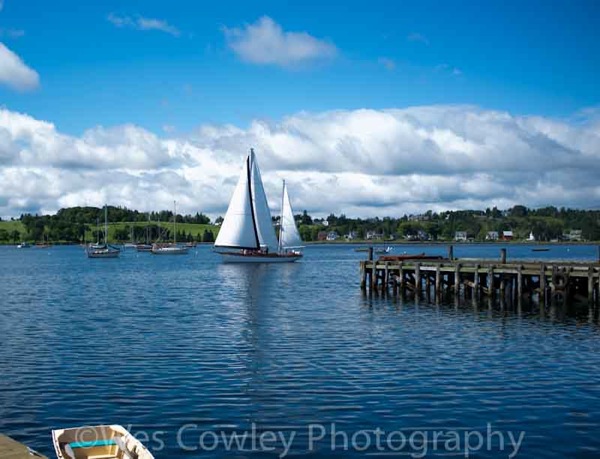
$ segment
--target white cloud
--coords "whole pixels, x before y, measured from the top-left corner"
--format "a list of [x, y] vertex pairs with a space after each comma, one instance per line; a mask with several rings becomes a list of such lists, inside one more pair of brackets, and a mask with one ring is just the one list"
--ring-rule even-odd
[[229, 47], [243, 60], [254, 64], [275, 65], [283, 67], [288, 67], [321, 59], [333, 58], [337, 53], [337, 48], [332, 43], [314, 37], [305, 32], [287, 32], [270, 17], [263, 16], [255, 24], [248, 24], [243, 28], [223, 28]]
[[141, 16], [133, 18], [129, 16], [119, 16], [113, 13], [112, 13], [107, 16], [108, 21], [117, 27], [126, 27], [144, 31], [153, 30], [161, 31], [177, 37], [182, 33], [175, 27], [171, 25], [166, 21], [157, 19], [141, 17]]
[[469, 106], [424, 106], [401, 109], [336, 111], [314, 114], [302, 113], [290, 116], [277, 123], [255, 121], [245, 128], [228, 125], [205, 125], [186, 135], [164, 138], [137, 126], [94, 127], [77, 137], [61, 134], [52, 123], [0, 108], [0, 216], [15, 216], [25, 211], [53, 212], [64, 206], [115, 204], [143, 210], [170, 208], [174, 198], [183, 212], [202, 211], [214, 216], [224, 213], [244, 157], [251, 145], [256, 149], [273, 211], [278, 210], [281, 178], [288, 180], [295, 210], [307, 209], [311, 214], [345, 213], [351, 216], [396, 216], [433, 210], [497, 207], [504, 208], [521, 203], [532, 207], [548, 205], [596, 208], [600, 199], [600, 123], [593, 116], [572, 122], [535, 116], [521, 116]]
[[34, 89], [39, 86], [39, 76], [37, 72], [26, 65], [19, 56], [9, 49], [2, 43], [0, 43], [0, 83], [20, 91], [25, 91]]

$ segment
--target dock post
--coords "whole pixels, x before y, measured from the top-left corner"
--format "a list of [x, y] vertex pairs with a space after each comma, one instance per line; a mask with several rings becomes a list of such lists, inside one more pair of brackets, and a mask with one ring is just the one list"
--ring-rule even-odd
[[479, 295], [479, 264], [476, 264], [475, 267], [474, 277], [473, 292], [473, 300], [474, 300], [478, 299]]
[[362, 291], [365, 291], [366, 289], [367, 276], [366, 273], [366, 262], [361, 260], [360, 265], [360, 274], [361, 278], [360, 287]]
[[373, 247], [369, 247], [368, 250], [368, 259], [369, 261], [373, 261]]
[[517, 294], [519, 299], [522, 297], [523, 293], [523, 282], [522, 269], [522, 265], [519, 265], [517, 271], [518, 269], [517, 278]]
[[502, 248], [501, 251], [501, 262], [502, 264], [506, 264], [507, 253], [506, 248]]
[[389, 274], [389, 262], [387, 261], [386, 260], [385, 264], [383, 281], [382, 282], [382, 292], [387, 293], [388, 284]]
[[392, 276], [391, 286], [393, 295], [395, 297], [396, 297], [398, 292], [398, 284], [397, 277], [393, 271]]
[[417, 296], [420, 294], [421, 290], [421, 282], [420, 267], [420, 263], [416, 262], [418, 263], [415, 263], [415, 295]]
[[[453, 250], [453, 246], [451, 244], [448, 249], [448, 257], [450, 261], [454, 260]], [[599, 246], [599, 250], [600, 252], [600, 248]], [[600, 254], [599, 252], [599, 256], [600, 258]]]
[[454, 292], [455, 296], [458, 296], [460, 292], [460, 269], [461, 265], [457, 263], [455, 266], [454, 288]]
[[593, 267], [590, 266], [588, 269], [588, 301], [589, 305], [593, 305], [594, 292]]
[[400, 262], [399, 269], [399, 285], [402, 296], [405, 292], [405, 284], [404, 275], [403, 264], [404, 263]]
[[372, 260], [371, 279], [371, 291], [376, 293], [377, 289], [377, 283], [378, 283], [376, 267], [376, 262]]
[[437, 264], [436, 269], [435, 288], [436, 297], [439, 297], [441, 292], [441, 273], [440, 264]]
[[493, 265], [490, 265], [488, 269], [488, 277], [487, 281], [488, 287], [488, 294], [490, 298], [493, 298], [495, 293], [494, 288], [494, 274]]
[[546, 281], [545, 266], [544, 264], [541, 265], [540, 274], [540, 304], [545, 307], [545, 302], [547, 285]]

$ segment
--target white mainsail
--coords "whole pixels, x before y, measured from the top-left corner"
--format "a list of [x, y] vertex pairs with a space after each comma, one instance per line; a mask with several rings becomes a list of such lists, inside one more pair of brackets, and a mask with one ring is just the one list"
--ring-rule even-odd
[[283, 250], [285, 248], [298, 247], [302, 246], [302, 241], [296, 225], [287, 187], [284, 180], [283, 187], [282, 209], [280, 227], [280, 246]]
[[263, 185], [259, 168], [253, 151], [251, 148], [250, 158], [250, 162], [252, 166], [251, 172], [252, 184], [251, 188], [252, 192], [253, 207], [256, 227], [259, 241], [261, 247], [267, 247], [270, 252], [275, 253], [278, 249], [278, 242], [276, 237], [271, 214]]
[[252, 148], [251, 153], [246, 159], [245, 163], [215, 243], [216, 247], [242, 248], [253, 249], [266, 248], [273, 253], [277, 253], [278, 245], [273, 226], [272, 219], [264, 189], [259, 168]]
[[215, 242], [216, 247], [242, 248], [255, 249], [259, 248], [259, 240], [255, 229], [254, 216], [252, 208], [252, 200], [250, 196], [251, 177], [250, 170], [251, 172], [250, 155], [246, 160], [229, 205], [228, 209]]

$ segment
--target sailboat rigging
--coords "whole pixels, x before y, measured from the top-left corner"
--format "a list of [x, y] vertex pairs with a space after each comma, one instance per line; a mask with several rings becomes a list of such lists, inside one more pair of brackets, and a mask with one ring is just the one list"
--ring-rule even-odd
[[[301, 242], [294, 220], [285, 185], [283, 190], [282, 201], [282, 218], [285, 212], [286, 228], [283, 223], [285, 219], [281, 218], [280, 241], [276, 238], [269, 207], [256, 157], [253, 148], [247, 157], [220, 230], [214, 245], [218, 249], [227, 249], [216, 251], [223, 256], [224, 262], [260, 262], [269, 263], [292, 262], [297, 260], [303, 256], [298, 250], [291, 250], [287, 237], [291, 243], [297, 235], [297, 240]], [[285, 238], [281, 237], [285, 232]]]
[[176, 202], [174, 202], [173, 227], [173, 235], [174, 239], [173, 243], [167, 244], [159, 244], [157, 243], [153, 244], [151, 252], [156, 255], [184, 255], [189, 253], [189, 249], [186, 247], [178, 245], [177, 242], [176, 223], [177, 217]]
[[100, 244], [99, 241], [95, 244], [90, 244], [86, 251], [87, 257], [90, 258], [117, 258], [120, 254], [120, 250], [108, 245], [108, 209], [106, 204], [105, 207], [105, 213], [104, 236], [104, 244]]

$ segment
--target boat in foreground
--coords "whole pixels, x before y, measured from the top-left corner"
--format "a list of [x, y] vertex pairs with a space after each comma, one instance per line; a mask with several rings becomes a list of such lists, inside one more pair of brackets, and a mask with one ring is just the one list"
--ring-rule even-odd
[[119, 425], [101, 425], [52, 430], [52, 437], [53, 445], [58, 459], [155, 459], [149, 450], [123, 427]]
[[229, 206], [214, 245], [224, 262], [245, 263], [276, 263], [293, 262], [303, 257], [299, 250], [302, 242], [297, 229], [286, 186], [284, 181], [282, 199], [282, 212], [280, 222], [280, 238], [276, 238], [271, 216], [258, 165], [252, 148], [245, 161], [244, 166], [230, 202]]
[[0, 434], [0, 459], [48, 459], [36, 451], [17, 441], [5, 435]]

